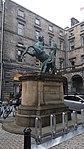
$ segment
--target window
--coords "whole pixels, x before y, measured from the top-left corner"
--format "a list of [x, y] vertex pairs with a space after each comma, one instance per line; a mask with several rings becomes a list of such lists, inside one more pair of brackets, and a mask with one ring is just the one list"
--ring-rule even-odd
[[63, 31], [60, 30], [59, 35], [62, 36], [63, 36]]
[[64, 67], [64, 59], [60, 58], [59, 57], [60, 69], [63, 69]]
[[42, 65], [41, 64], [39, 59], [36, 59], [36, 65], [38, 66]]
[[62, 40], [60, 40], [60, 50], [63, 50], [64, 48], [64, 41]]
[[24, 17], [24, 12], [22, 10], [18, 10], [18, 16], [22, 17], [23, 19]]
[[15, 83], [14, 86], [14, 96], [18, 95], [19, 94], [20, 94], [22, 89], [20, 88], [22, 88], [21, 85], [22, 84], [19, 84]]
[[22, 35], [23, 37], [24, 33], [24, 25], [19, 23], [18, 24], [18, 35]]
[[81, 46], [84, 46], [84, 36], [81, 36]]
[[49, 36], [49, 44], [50, 46], [53, 38], [52, 36]]
[[40, 20], [36, 18], [35, 20], [35, 24], [40, 25]]
[[69, 33], [69, 37], [75, 36], [74, 35], [73, 30], [70, 30]]
[[75, 68], [75, 64], [76, 58], [71, 58], [73, 59], [69, 59], [71, 67]]
[[14, 85], [14, 95], [17, 95], [19, 92], [19, 85]]
[[23, 43], [18, 42], [17, 47], [22, 48], [26, 49], [25, 48], [25, 47]]
[[53, 32], [53, 28], [50, 24], [48, 30], [49, 28], [49, 31]]
[[82, 24], [81, 27], [81, 31], [84, 31], [84, 24]]
[[37, 31], [36, 29], [35, 34], [35, 38], [37, 41], [40, 34], [40, 31]]
[[18, 62], [22, 62], [22, 58], [21, 58], [23, 51], [22, 50], [18, 50], [17, 54], [18, 56]]
[[84, 55], [81, 55], [81, 62], [84, 63]]
[[73, 50], [74, 48], [74, 40], [70, 40], [69, 45], [70, 50]]

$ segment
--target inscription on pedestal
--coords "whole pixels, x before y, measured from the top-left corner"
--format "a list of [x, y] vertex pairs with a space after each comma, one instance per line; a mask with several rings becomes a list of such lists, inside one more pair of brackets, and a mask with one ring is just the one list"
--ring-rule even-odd
[[62, 97], [60, 93], [61, 93], [61, 87], [58, 83], [58, 85], [44, 85], [43, 88], [43, 96], [44, 94], [43, 99], [45, 102], [46, 103], [50, 103], [48, 102], [53, 103], [53, 102], [56, 103], [62, 101]]

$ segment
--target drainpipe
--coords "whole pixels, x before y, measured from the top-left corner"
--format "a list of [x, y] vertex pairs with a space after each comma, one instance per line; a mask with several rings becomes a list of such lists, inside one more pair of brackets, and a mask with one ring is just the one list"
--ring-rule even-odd
[[2, 0], [2, 14], [1, 27], [1, 80], [0, 93], [0, 98], [2, 101], [2, 88], [3, 74], [3, 36], [4, 32], [3, 34], [4, 26], [4, 6], [5, 0]]

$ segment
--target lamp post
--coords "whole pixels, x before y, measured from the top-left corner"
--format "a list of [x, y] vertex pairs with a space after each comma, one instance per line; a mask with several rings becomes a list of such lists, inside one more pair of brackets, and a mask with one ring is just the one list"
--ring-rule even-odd
[[0, 99], [2, 99], [2, 87], [3, 73], [3, 37], [4, 23], [4, 6], [5, 0], [2, 0], [2, 13], [1, 26], [1, 78], [0, 91]]

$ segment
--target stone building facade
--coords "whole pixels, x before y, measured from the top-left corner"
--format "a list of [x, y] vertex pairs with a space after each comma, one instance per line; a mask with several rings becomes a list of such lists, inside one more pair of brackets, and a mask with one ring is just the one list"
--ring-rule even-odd
[[67, 73], [65, 75], [67, 79], [68, 89], [68, 93], [75, 93], [84, 94], [84, 21], [79, 23], [77, 20], [76, 24], [71, 23], [73, 24], [70, 29], [69, 27], [66, 31], [66, 44], [67, 42], [66, 47], [66, 69]]
[[[38, 35], [43, 35], [44, 39], [45, 45], [49, 46], [52, 40], [54, 40], [57, 45], [56, 60], [56, 66], [58, 70], [64, 77], [64, 93], [69, 93], [77, 91], [78, 93], [79, 89], [81, 94], [83, 91], [84, 86], [83, 75], [83, 71], [84, 49], [84, 43], [83, 28], [83, 24], [84, 22], [79, 23], [79, 22], [75, 20], [74, 23], [72, 22], [73, 27], [65, 29], [64, 29], [59, 26], [56, 25], [35, 13], [10, 0], [6, 0], [5, 3], [1, 0], [0, 1], [0, 53], [0, 66], [1, 72], [0, 76], [1, 80], [0, 84], [0, 95], [3, 100], [4, 100], [9, 97], [10, 93], [15, 95], [15, 94], [19, 93], [21, 85], [19, 81], [18, 77], [24, 74], [30, 73], [32, 72], [39, 71], [41, 63], [35, 58], [28, 55], [26, 55], [23, 59], [23, 61], [21, 58], [22, 52], [29, 46], [33, 45], [38, 39]], [[80, 88], [76, 88], [78, 87], [77, 83], [79, 79]], [[48, 50], [45, 52], [49, 52]]]
[[[65, 65], [65, 46], [64, 45], [65, 44], [64, 35], [65, 34], [65, 30], [60, 27], [41, 17], [42, 17], [24, 8], [24, 7], [23, 7], [10, 0], [6, 0], [5, 3], [2, 5], [2, 1], [0, 0], [0, 18], [2, 20], [2, 17], [3, 17], [3, 22], [1, 23], [1, 28], [0, 31], [2, 36], [2, 29], [3, 29], [3, 43], [1, 41], [2, 50], [3, 54], [2, 54], [2, 60], [1, 63], [2, 63], [2, 67], [1, 68], [3, 73], [2, 75], [2, 90], [1, 90], [3, 99], [8, 98], [10, 93], [13, 93], [15, 94], [19, 91], [20, 82], [18, 81], [18, 77], [20, 76], [27, 73], [38, 71], [40, 67], [40, 62], [36, 58], [33, 58], [31, 56], [27, 55], [25, 57], [23, 60], [21, 60], [21, 55], [25, 48], [27, 48], [28, 46], [33, 45], [36, 41], [38, 37], [38, 36], [40, 34], [44, 36], [45, 45], [50, 45], [52, 38], [56, 43], [57, 44], [57, 54], [58, 55], [56, 60], [57, 62], [56, 63], [59, 63], [59, 61], [63, 60], [63, 65]], [[4, 10], [3, 10], [3, 5], [4, 5]], [[2, 23], [3, 23], [3, 28], [2, 28]], [[60, 63], [58, 67], [60, 67]], [[61, 48], [62, 50], [59, 49]], [[49, 51], [46, 51], [49, 52]]]

